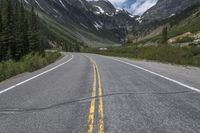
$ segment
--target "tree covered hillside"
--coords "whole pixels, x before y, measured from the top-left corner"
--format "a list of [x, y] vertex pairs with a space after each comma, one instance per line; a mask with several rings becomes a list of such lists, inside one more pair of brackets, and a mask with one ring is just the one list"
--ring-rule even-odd
[[0, 61], [3, 61], [11, 59], [18, 60], [23, 56], [31, 52], [40, 52], [40, 53], [44, 51], [44, 46], [42, 43], [42, 39], [40, 35], [40, 27], [39, 20], [37, 16], [34, 12], [34, 11], [33, 7], [31, 11], [25, 11], [23, 4], [22, 4], [15, 0], [3, 0], [1, 1], [0, 20]]
[[52, 30], [52, 29], [51, 25], [47, 23], [40, 19], [37, 13], [34, 9], [33, 7], [29, 9], [27, 9], [22, 1], [21, 2], [17, 0], [0, 0], [0, 55], [0, 62], [3, 61], [9, 60], [11, 59], [17, 61], [21, 59], [21, 57], [22, 57], [30, 53], [35, 53], [39, 52], [40, 54], [44, 54], [44, 50], [45, 48], [49, 48], [49, 42], [56, 44], [56, 48], [60, 47], [61, 48], [66, 51], [80, 51], [80, 46], [83, 45], [82, 43], [67, 36], [63, 37], [64, 35], [57, 30], [58, 29]]

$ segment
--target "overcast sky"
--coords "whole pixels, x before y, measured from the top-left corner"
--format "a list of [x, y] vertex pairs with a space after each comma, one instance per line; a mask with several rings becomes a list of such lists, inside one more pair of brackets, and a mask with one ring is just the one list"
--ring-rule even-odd
[[155, 5], [158, 0], [108, 0], [117, 8], [123, 8], [127, 10], [134, 15], [141, 15], [147, 10], [154, 5]]

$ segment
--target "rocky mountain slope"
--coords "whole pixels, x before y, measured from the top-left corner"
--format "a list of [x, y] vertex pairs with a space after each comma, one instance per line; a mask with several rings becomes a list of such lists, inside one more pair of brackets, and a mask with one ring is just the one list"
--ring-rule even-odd
[[138, 23], [131, 14], [124, 10], [119, 10], [114, 8], [114, 7], [110, 2], [103, 0], [89, 2], [85, 0], [28, 0], [24, 0], [24, 3], [29, 7], [34, 7], [41, 14], [43, 19], [44, 15], [50, 17], [51, 20], [55, 20], [59, 24], [63, 26], [76, 38], [90, 45], [96, 45], [93, 43], [98, 42], [107, 43], [112, 41], [117, 42], [123, 41], [128, 31], [132, 30], [133, 26]]
[[87, 45], [93, 47], [116, 45], [122, 42], [131, 34], [133, 37], [138, 36], [145, 36], [158, 27], [163, 24], [168, 23], [167, 21], [174, 16], [175, 16], [190, 7], [196, 4], [200, 3], [200, 0], [158, 0], [157, 4], [144, 13], [142, 16], [133, 16], [125, 10], [121, 9], [117, 9], [107, 0], [88, 1], [84, 0], [24, 0], [24, 2], [28, 8], [33, 7], [35, 8], [39, 15], [46, 23], [51, 30], [53, 29], [55, 33], [59, 36], [63, 36], [67, 35], [79, 41], [79, 42], [83, 42]]
[[200, 6], [200, 0], [158, 0], [157, 4], [148, 10], [141, 16], [140, 16], [137, 18], [140, 23], [140, 24], [136, 26], [131, 35], [132, 35], [131, 38], [135, 39], [137, 38], [144, 39], [160, 34], [163, 28], [164, 27], [168, 26], [169, 28], [175, 25], [179, 24], [179, 22], [180, 22], [186, 18], [193, 15], [192, 10]]
[[200, 0], [158, 0], [157, 4], [145, 12], [142, 17], [144, 23], [154, 22], [156, 21], [160, 21], [167, 18], [174, 16], [174, 15], [179, 13], [183, 11], [189, 7], [190, 7], [196, 4], [200, 3]]
[[89, 3], [93, 5], [94, 9], [94, 10], [96, 13], [97, 14], [104, 14], [112, 16], [115, 14], [116, 10], [114, 6], [108, 1], [102, 0], [98, 0], [100, 1], [89, 1]]
[[167, 31], [168, 43], [173, 45], [188, 46], [200, 46], [200, 24], [199, 26], [200, 20], [200, 4], [196, 4], [192, 6], [177, 14], [176, 14], [173, 16], [163, 20], [156, 23], [151, 23], [144, 25], [142, 26], [144, 27], [140, 27], [140, 31], [143, 31], [137, 39], [137, 41], [134, 37], [133, 42], [137, 42], [143, 45], [159, 45], [162, 37], [162, 32], [165, 27], [167, 27], [168, 30]]

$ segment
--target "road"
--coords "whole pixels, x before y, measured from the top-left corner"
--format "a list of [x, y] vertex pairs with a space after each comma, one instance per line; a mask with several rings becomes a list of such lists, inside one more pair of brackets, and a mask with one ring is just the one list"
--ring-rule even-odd
[[64, 57], [56, 62], [40, 70], [30, 73], [26, 73], [0, 83], [0, 133], [85, 133], [83, 132], [94, 133], [183, 133], [200, 133], [200, 69], [193, 67], [187, 67], [143, 61], [123, 59], [123, 58], [106, 57], [92, 54], [70, 53], [65, 53]]

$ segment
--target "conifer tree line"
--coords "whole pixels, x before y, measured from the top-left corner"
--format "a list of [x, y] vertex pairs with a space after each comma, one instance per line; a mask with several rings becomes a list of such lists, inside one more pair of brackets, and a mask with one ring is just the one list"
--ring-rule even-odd
[[1, 6], [0, 13], [0, 61], [10, 60], [8, 59], [18, 60], [25, 55], [32, 52], [33, 53], [38, 52], [43, 53], [44, 49], [42, 43], [42, 39], [40, 36], [40, 26], [38, 16], [34, 13], [34, 9], [32, 7], [31, 11], [27, 11], [24, 7], [23, 2], [19, 2], [16, 0], [0, 0], [0, 8]]
[[[80, 52], [81, 50], [81, 48], [85, 48], [87, 46], [83, 43], [85, 42], [78, 41], [78, 40], [66, 35], [65, 35], [63, 39], [63, 37], [56, 34], [50, 30], [52, 28], [47, 26], [48, 25], [47, 23], [43, 23], [42, 29], [42, 33], [46, 39], [46, 40], [51, 41], [57, 44], [56, 48], [61, 48], [63, 51], [68, 52]], [[46, 47], [44, 48], [48, 48], [51, 49], [52, 47], [48, 44], [44, 46]], [[46, 44], [46, 42], [43, 43]], [[45, 40], [44, 38], [43, 40]]]

